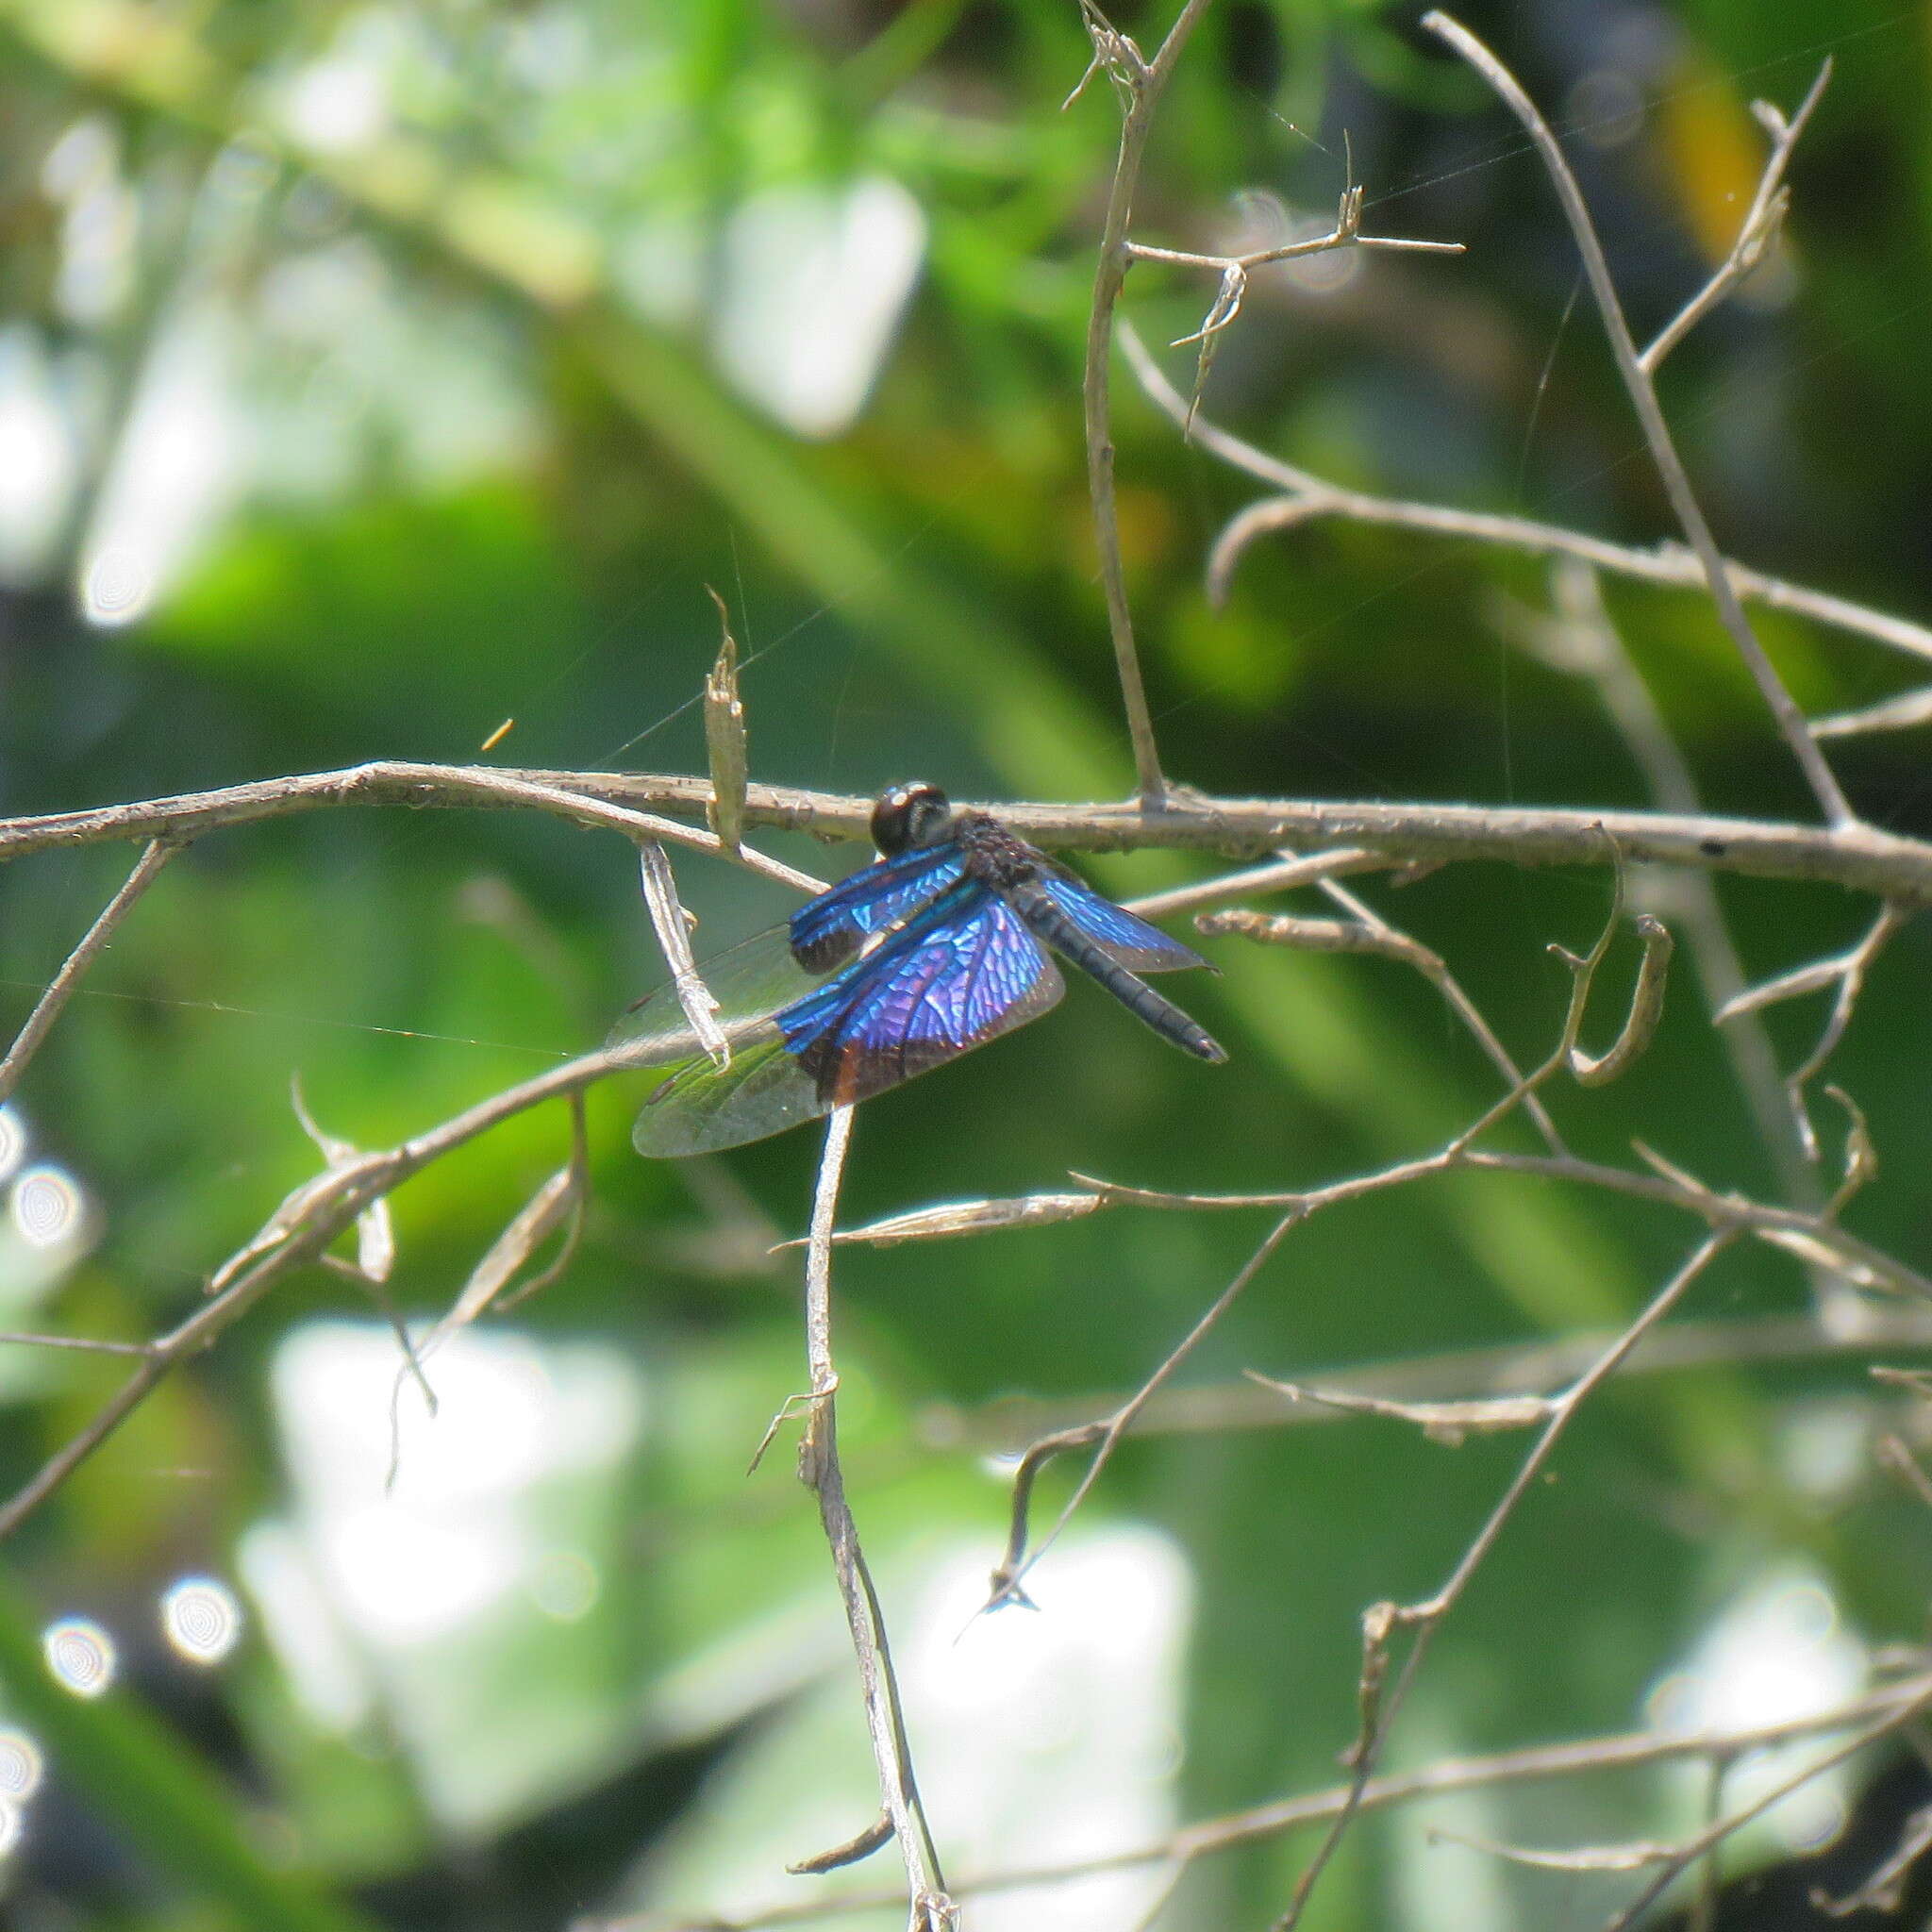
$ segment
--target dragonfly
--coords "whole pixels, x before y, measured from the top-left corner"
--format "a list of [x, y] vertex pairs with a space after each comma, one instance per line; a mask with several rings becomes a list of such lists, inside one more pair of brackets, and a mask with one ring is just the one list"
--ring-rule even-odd
[[656, 994], [616, 1028], [612, 1042], [636, 1041], [635, 1064], [669, 1068], [639, 1115], [632, 1141], [647, 1158], [680, 1157], [747, 1143], [893, 1088], [1044, 1014], [1065, 991], [1051, 953], [1077, 966], [1164, 1040], [1206, 1062], [1224, 1062], [1226, 1053], [1205, 1029], [1139, 975], [1209, 965], [1199, 954], [1109, 900], [983, 811], [954, 808], [939, 786], [913, 781], [889, 789], [874, 801], [870, 828], [879, 858], [801, 907], [764, 941], [752, 941], [706, 977], [720, 1006], [729, 1057], [723, 1066], [699, 1048], [674, 998]]

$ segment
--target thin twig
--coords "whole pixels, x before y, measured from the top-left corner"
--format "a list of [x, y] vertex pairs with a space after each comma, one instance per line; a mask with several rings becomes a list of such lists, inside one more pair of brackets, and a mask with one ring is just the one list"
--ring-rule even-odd
[[[1336, 1813], [1326, 1836], [1298, 1881], [1287, 1911], [1275, 1923], [1274, 1932], [1291, 1932], [1300, 1921], [1314, 1888], [1359, 1808], [1384, 1742], [1433, 1638], [1528, 1492], [1578, 1410], [1677, 1302], [1733, 1237], [1722, 1232], [1709, 1234], [1608, 1350], [1555, 1402], [1547, 1424], [1502, 1496], [1442, 1585], [1427, 1599], [1409, 1605], [1379, 1604], [1365, 1614], [1361, 1729], [1351, 1756], [1354, 1771], [1349, 1801]], [[1391, 1637], [1402, 1628], [1415, 1633], [1392, 1687], [1383, 1690]]]
[[[910, 1901], [910, 1932], [945, 1932], [955, 1916], [919, 1797], [883, 1621], [844, 1490], [837, 1441], [836, 1395], [838, 1381], [831, 1339], [831, 1235], [853, 1119], [851, 1107], [837, 1107], [829, 1114], [810, 1220], [807, 1262], [805, 1324], [811, 1395], [809, 1419], [799, 1453], [800, 1474], [816, 1494], [853, 1642], [882, 1800], [904, 1860]], [[867, 1831], [853, 1845], [873, 1836]]]
[[1916, 1809], [1905, 1824], [1894, 1850], [1874, 1869], [1869, 1877], [1850, 1893], [1837, 1898], [1816, 1888], [1810, 1894], [1813, 1905], [1832, 1917], [1849, 1917], [1867, 1910], [1891, 1916], [1901, 1908], [1906, 1885], [1913, 1875], [1913, 1868], [1932, 1845], [1932, 1805]]
[[[1024, 1579], [1056, 1542], [1092, 1489], [1111, 1455], [1136, 1417], [1259, 1273], [1291, 1228], [1306, 1215], [1293, 1207], [1271, 1229], [1233, 1278], [1134, 1393], [1103, 1422], [1031, 1445], [1016, 1473], [1007, 1547], [990, 1580], [987, 1609], [1010, 1602], [1024, 1602]], [[1043, 1466], [1063, 1451], [1098, 1444], [1094, 1454], [1047, 1534], [1028, 1551], [1031, 1489]]]
[[1932, 721], [1932, 690], [1921, 688], [1864, 708], [1811, 719], [1809, 727], [1814, 740], [1853, 736], [1870, 732], [1913, 728]]
[[[1655, 807], [1664, 811], [1700, 811], [1703, 802], [1688, 764], [1605, 604], [1595, 567], [1573, 558], [1558, 558], [1551, 569], [1554, 619], [1516, 623], [1517, 640], [1551, 667], [1588, 680], [1644, 776]], [[1808, 1208], [1821, 1205], [1824, 1193], [1791, 1107], [1768, 1031], [1756, 1015], [1729, 1010], [1747, 981], [1712, 878], [1707, 873], [1680, 869], [1657, 882], [1684, 928], [1703, 995], [1725, 1046], [1738, 1085], [1791, 1206]]]
[[[1369, 953], [1407, 964], [1429, 981], [1475, 1041], [1512, 1091], [1522, 1086], [1524, 1077], [1477, 1007], [1440, 956], [1408, 934], [1392, 926], [1369, 904], [1327, 876], [1320, 881], [1323, 891], [1351, 915], [1349, 922], [1274, 917], [1236, 910], [1208, 915], [1195, 923], [1204, 933], [1235, 932], [1251, 939], [1311, 950]], [[1568, 1151], [1539, 1095], [1525, 1090], [1524, 1106], [1552, 1154]]]
[[0, 1105], [6, 1101], [96, 956], [105, 948], [124, 918], [152, 883], [179, 846], [166, 836], [157, 836], [147, 845], [128, 876], [58, 969], [0, 1061]]
[[480, 1101], [439, 1125], [385, 1151], [365, 1153], [334, 1168], [308, 1187], [301, 1217], [291, 1219], [243, 1262], [216, 1271], [224, 1289], [185, 1320], [152, 1342], [138, 1369], [80, 1430], [56, 1452], [0, 1509], [0, 1541], [10, 1535], [126, 1419], [158, 1383], [182, 1360], [207, 1347], [286, 1274], [322, 1257], [332, 1241], [375, 1201], [430, 1164], [504, 1122], [548, 1100], [566, 1097], [636, 1065], [633, 1052], [619, 1046], [587, 1054]]
[[1834, 1750], [1768, 1790], [1751, 1803], [1720, 1819], [1686, 1841], [1633, 1900], [1610, 1920], [1606, 1932], [1624, 1932], [1657, 1901], [1681, 1873], [1717, 1844], [1825, 1772], [1844, 1762], [1910, 1721], [1932, 1703], [1932, 1685], [1925, 1685], [1916, 1694], [1893, 1709], [1876, 1717]]
[[704, 685], [704, 711], [708, 763], [714, 794], [708, 820], [724, 851], [734, 853], [741, 847], [744, 800], [748, 779], [748, 753], [744, 706], [740, 692], [738, 647], [730, 628], [728, 608], [716, 590], [707, 586], [720, 618], [721, 644], [717, 659]]
[[[1536, 520], [1408, 501], [1345, 488], [1271, 455], [1195, 414], [1190, 439], [1224, 462], [1286, 493], [1256, 503], [1230, 523], [1214, 546], [1208, 572], [1210, 593], [1217, 602], [1225, 596], [1238, 559], [1257, 537], [1331, 517], [1494, 545], [1545, 557], [1568, 557], [1616, 575], [1668, 588], [1703, 589], [1707, 580], [1698, 558], [1682, 544], [1666, 541], [1648, 548], [1626, 546]], [[1740, 596], [1932, 661], [1932, 628], [1726, 560], [1725, 570]], [[1129, 323], [1121, 321], [1116, 333], [1124, 357], [1148, 398], [1177, 428], [1190, 429], [1191, 401], [1173, 386]], [[1926, 693], [1921, 709], [1873, 723], [1904, 725], [1932, 719], [1932, 693]], [[1849, 731], [1865, 714], [1847, 714], [1839, 726]], [[1810, 728], [1821, 735], [1831, 721], [1819, 721]]]
[[[1904, 1723], [1932, 1697], [1932, 1676], [1920, 1674], [1866, 1692], [1832, 1709], [1777, 1722], [1717, 1731], [1675, 1732], [1650, 1728], [1478, 1757], [1444, 1758], [1409, 1772], [1373, 1778], [1354, 1804], [1360, 1814], [1435, 1796], [1638, 1769], [1690, 1759], [1736, 1757], [1876, 1722]], [[1055, 1885], [1152, 1865], [1191, 1862], [1331, 1821], [1351, 1800], [1351, 1786], [1340, 1785], [1188, 1824], [1159, 1837], [1097, 1856], [971, 1874], [955, 1881], [954, 1894], [960, 1898]], [[728, 1920], [687, 1921], [680, 1932], [749, 1932], [891, 1906], [904, 1897], [901, 1891], [872, 1889], [787, 1904]], [[630, 1917], [603, 1922], [599, 1932], [645, 1932], [645, 1920]]]
[[1082, 0], [1083, 12], [1094, 47], [1094, 64], [1109, 72], [1123, 102], [1121, 135], [1098, 248], [1087, 338], [1083, 389], [1089, 482], [1101, 578], [1135, 759], [1138, 791], [1144, 807], [1158, 810], [1167, 792], [1135, 644], [1118, 525], [1111, 418], [1110, 374], [1114, 310], [1130, 261], [1128, 231], [1140, 172], [1159, 95], [1208, 1], [1187, 0], [1155, 57], [1146, 61], [1131, 39], [1115, 31], [1091, 0]]
[[1640, 357], [1581, 192], [1554, 133], [1512, 73], [1467, 28], [1437, 9], [1423, 19], [1422, 25], [1453, 47], [1486, 80], [1524, 125], [1549, 174], [1575, 242], [1615, 358], [1662, 483], [1692, 549], [1697, 553], [1717, 610], [1829, 824], [1849, 825], [1857, 819], [1747, 618], [1675, 447], [1650, 374]]
[[1287, 891], [1298, 886], [1354, 874], [1390, 870], [1390, 858], [1371, 851], [1343, 849], [1307, 856], [1287, 853], [1277, 860], [1123, 902], [1144, 919], [1158, 919], [1229, 898], [1268, 891]]
[[[1344, 1407], [1321, 1406], [1339, 1394], [1352, 1407], [1361, 1398], [1416, 1410], [1431, 1404], [1483, 1403], [1532, 1396], [1574, 1379], [1615, 1338], [1591, 1330], [1556, 1340], [1299, 1370], [1291, 1381], [1250, 1371], [1239, 1380], [1169, 1389], [1144, 1406], [1128, 1433], [1136, 1437], [1231, 1432], [1341, 1423]], [[1622, 1365], [1620, 1379], [1757, 1363], [1816, 1361], [1852, 1354], [1863, 1359], [1875, 1348], [1932, 1349], [1932, 1311], [1874, 1310], [1871, 1329], [1857, 1335], [1840, 1333], [1807, 1314], [1674, 1323], [1653, 1333]], [[1081, 1398], [998, 1398], [970, 1409], [936, 1405], [921, 1415], [920, 1435], [931, 1447], [1014, 1454], [1049, 1433], [1087, 1427], [1120, 1407], [1118, 1394]], [[1311, 1407], [1279, 1399], [1291, 1388], [1322, 1399]], [[1887, 1438], [1877, 1447], [1880, 1460], [1889, 1459]], [[1932, 1478], [1927, 1478], [1924, 1499], [1932, 1504]]]
[[1735, 995], [1717, 1016], [1720, 1021], [1763, 1010], [1766, 1007], [1829, 988], [1835, 990], [1832, 1008], [1812, 1053], [1785, 1079], [1787, 1091], [1808, 1158], [1817, 1159], [1816, 1138], [1804, 1091], [1836, 1052], [1852, 1020], [1871, 966], [1915, 908], [1888, 902], [1860, 940], [1841, 953], [1800, 967]]
[[116, 1356], [145, 1357], [153, 1354], [153, 1342], [127, 1342], [19, 1331], [0, 1331], [0, 1345], [33, 1346]]
[[1754, 113], [1772, 138], [1772, 145], [1752, 201], [1726, 258], [1639, 357], [1644, 375], [1651, 375], [1692, 328], [1761, 264], [1776, 239], [1789, 208], [1789, 192], [1782, 184], [1791, 156], [1829, 81], [1834, 65], [1828, 56], [1798, 108], [1788, 120], [1774, 105], [1762, 99], [1753, 103]]

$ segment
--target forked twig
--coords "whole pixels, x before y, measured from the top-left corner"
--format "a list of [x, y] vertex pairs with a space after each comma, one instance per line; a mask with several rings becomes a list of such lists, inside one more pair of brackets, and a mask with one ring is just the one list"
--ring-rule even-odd
[[1323, 881], [1323, 890], [1351, 915], [1347, 921], [1264, 915], [1241, 908], [1197, 916], [1196, 928], [1206, 934], [1234, 934], [1261, 942], [1314, 951], [1368, 954], [1406, 964], [1424, 977], [1436, 990], [1485, 1053], [1510, 1091], [1523, 1091], [1525, 1108], [1552, 1153], [1565, 1153], [1564, 1144], [1540, 1096], [1524, 1085], [1524, 1076], [1442, 958], [1408, 934], [1391, 926], [1365, 902], [1329, 878]]
[[1770, 1006], [1828, 989], [1834, 991], [1832, 1009], [1813, 1049], [1784, 1082], [1808, 1158], [1817, 1159], [1817, 1139], [1804, 1092], [1835, 1053], [1848, 1029], [1872, 965], [1916, 908], [1888, 901], [1861, 939], [1841, 953], [1786, 973], [1757, 986], [1740, 991], [1716, 1016], [1720, 1023], [1741, 1015], [1759, 1012]]
[[1448, 44], [1482, 75], [1524, 127], [1552, 181], [1575, 242], [1616, 361], [1665, 491], [1702, 568], [1717, 611], [1829, 824], [1856, 824], [1854, 812], [1746, 616], [1677, 451], [1657, 394], [1652, 373], [1638, 351], [1581, 192], [1555, 134], [1514, 75], [1475, 35], [1439, 9], [1429, 12], [1421, 25]]
[[[1339, 485], [1268, 453], [1194, 413], [1189, 397], [1174, 389], [1129, 322], [1122, 320], [1116, 333], [1124, 357], [1147, 398], [1196, 444], [1232, 467], [1284, 492], [1254, 503], [1227, 525], [1211, 550], [1207, 574], [1210, 601], [1224, 602], [1239, 561], [1257, 538], [1331, 517], [1579, 562], [1628, 578], [1662, 587], [1702, 589], [1707, 582], [1699, 558], [1683, 544], [1666, 541], [1646, 548], [1624, 545], [1538, 520], [1389, 497]], [[1932, 661], [1932, 628], [1726, 559], [1725, 570], [1740, 596]], [[1932, 692], [1916, 694], [1917, 709], [1898, 698], [1899, 715], [1878, 715], [1890, 707], [1873, 708], [1869, 728], [1901, 727], [1932, 720]], [[1860, 713], [1811, 724], [1814, 736], [1866, 727]]]
[[1130, 263], [1127, 226], [1156, 105], [1191, 35], [1207, 10], [1208, 0], [1187, 0], [1152, 60], [1144, 58], [1132, 39], [1115, 30], [1092, 0], [1081, 0], [1082, 11], [1094, 49], [1090, 72], [1108, 71], [1122, 104], [1121, 133], [1098, 250], [1088, 327], [1083, 391], [1089, 483], [1102, 582], [1123, 697], [1134, 750], [1138, 791], [1144, 806], [1158, 808], [1166, 799], [1166, 789], [1134, 638], [1118, 524], [1111, 421], [1110, 369], [1114, 309]]
[[[1700, 1733], [1650, 1729], [1522, 1748], [1490, 1756], [1442, 1758], [1409, 1771], [1372, 1779], [1353, 1807], [1361, 1814], [1432, 1797], [1695, 1760], [1725, 1759], [1885, 1720], [1888, 1729], [1908, 1721], [1932, 1696], [1932, 1677], [1921, 1673], [1861, 1694], [1834, 1708], [1796, 1718]], [[956, 1882], [955, 1893], [961, 1898], [1041, 1887], [1155, 1865], [1181, 1865], [1329, 1822], [1352, 1802], [1352, 1787], [1343, 1784], [1200, 1821], [1112, 1852], [970, 1874]], [[874, 1888], [782, 1905], [732, 1919], [686, 1922], [676, 1932], [746, 1932], [892, 1906], [904, 1894]], [[654, 1932], [658, 1919], [626, 1918], [605, 1922], [599, 1932]]]
[[1657, 1875], [1609, 1921], [1605, 1932], [1624, 1932], [1653, 1905], [1685, 1870], [1723, 1840], [1825, 1772], [1863, 1752], [1872, 1744], [1891, 1734], [1932, 1705], [1932, 1686], [1927, 1686], [1897, 1707], [1875, 1718], [1844, 1741], [1789, 1778], [1778, 1782], [1751, 1803], [1720, 1819], [1680, 1845], [1669, 1858], [1662, 1860]]
[[[1426, 1600], [1403, 1607], [1388, 1602], [1372, 1607], [1363, 1618], [1363, 1659], [1359, 1690], [1361, 1726], [1350, 1757], [1354, 1771], [1348, 1797], [1296, 1885], [1287, 1911], [1275, 1922], [1274, 1932], [1291, 1932], [1300, 1921], [1314, 1888], [1357, 1814], [1387, 1736], [1435, 1633], [1457, 1601], [1541, 1473], [1577, 1411], [1651, 1329], [1663, 1320], [1732, 1238], [1728, 1233], [1708, 1235], [1607, 1351], [1554, 1403], [1544, 1427], [1507, 1490], [1443, 1584]], [[1386, 1687], [1392, 1640], [1401, 1629], [1415, 1633], [1392, 1685]]]
[[1725, 259], [1637, 358], [1645, 375], [1651, 375], [1702, 319], [1717, 307], [1761, 264], [1774, 244], [1789, 209], [1789, 191], [1782, 183], [1790, 159], [1830, 79], [1834, 64], [1828, 56], [1797, 109], [1789, 119], [1772, 103], [1763, 99], [1753, 102], [1753, 113], [1771, 139], [1771, 148], [1752, 200]]
[[[1701, 811], [1702, 798], [1686, 759], [1607, 608], [1595, 566], [1567, 556], [1554, 560], [1550, 573], [1554, 613], [1546, 619], [1503, 608], [1506, 621], [1523, 646], [1553, 669], [1588, 681], [1645, 778], [1653, 801], [1660, 810]], [[1791, 1206], [1808, 1209], [1821, 1204], [1824, 1195], [1765, 1027], [1756, 1015], [1730, 1011], [1731, 1003], [1747, 984], [1713, 878], [1704, 872], [1679, 869], [1653, 880], [1653, 901], [1668, 900], [1684, 929], [1703, 995], [1724, 1044], [1738, 1084]]]

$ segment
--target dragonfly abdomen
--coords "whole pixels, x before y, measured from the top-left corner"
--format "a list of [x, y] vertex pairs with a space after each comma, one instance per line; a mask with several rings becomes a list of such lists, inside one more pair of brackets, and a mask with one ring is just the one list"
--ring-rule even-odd
[[1196, 1022], [1114, 958], [1073, 920], [1035, 880], [1024, 880], [1004, 886], [1002, 895], [1037, 937], [1045, 941], [1111, 993], [1145, 1024], [1176, 1046], [1208, 1062], [1224, 1062], [1226, 1051]]

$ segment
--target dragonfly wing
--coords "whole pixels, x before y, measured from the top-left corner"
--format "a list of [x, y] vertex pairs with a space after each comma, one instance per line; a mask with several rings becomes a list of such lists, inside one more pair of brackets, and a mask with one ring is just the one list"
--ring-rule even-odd
[[1017, 915], [991, 890], [973, 879], [955, 882], [906, 926], [828, 983], [774, 1016], [791, 1052], [812, 1080], [824, 1106], [849, 1104], [889, 1089], [1046, 1012], [1065, 990], [1058, 970]]
[[1041, 873], [1039, 888], [1115, 962], [1137, 974], [1203, 967], [1213, 970], [1200, 954], [1100, 894], [1083, 881], [1064, 873]]
[[635, 1123], [632, 1138], [637, 1151], [647, 1158], [675, 1158], [718, 1150], [759, 1140], [824, 1113], [830, 1103], [821, 1098], [816, 1082], [787, 1046], [783, 1035], [767, 1021], [761, 1036], [736, 1044], [729, 1067], [720, 1072], [707, 1057], [694, 1057], [678, 1065], [652, 1094]]
[[864, 867], [796, 910], [790, 919], [791, 946], [797, 962], [809, 973], [823, 974], [847, 962], [858, 950], [863, 941], [932, 898], [959, 876], [965, 856], [957, 842], [948, 842], [915, 849], [891, 859], [881, 859]]
[[[765, 1018], [823, 982], [798, 963], [792, 953], [786, 925], [782, 923], [699, 963], [698, 970], [729, 1039], [735, 1023]], [[698, 1048], [673, 984], [662, 984], [621, 1017], [607, 1038], [607, 1046], [634, 1045], [639, 1065], [668, 1065], [697, 1054]]]

